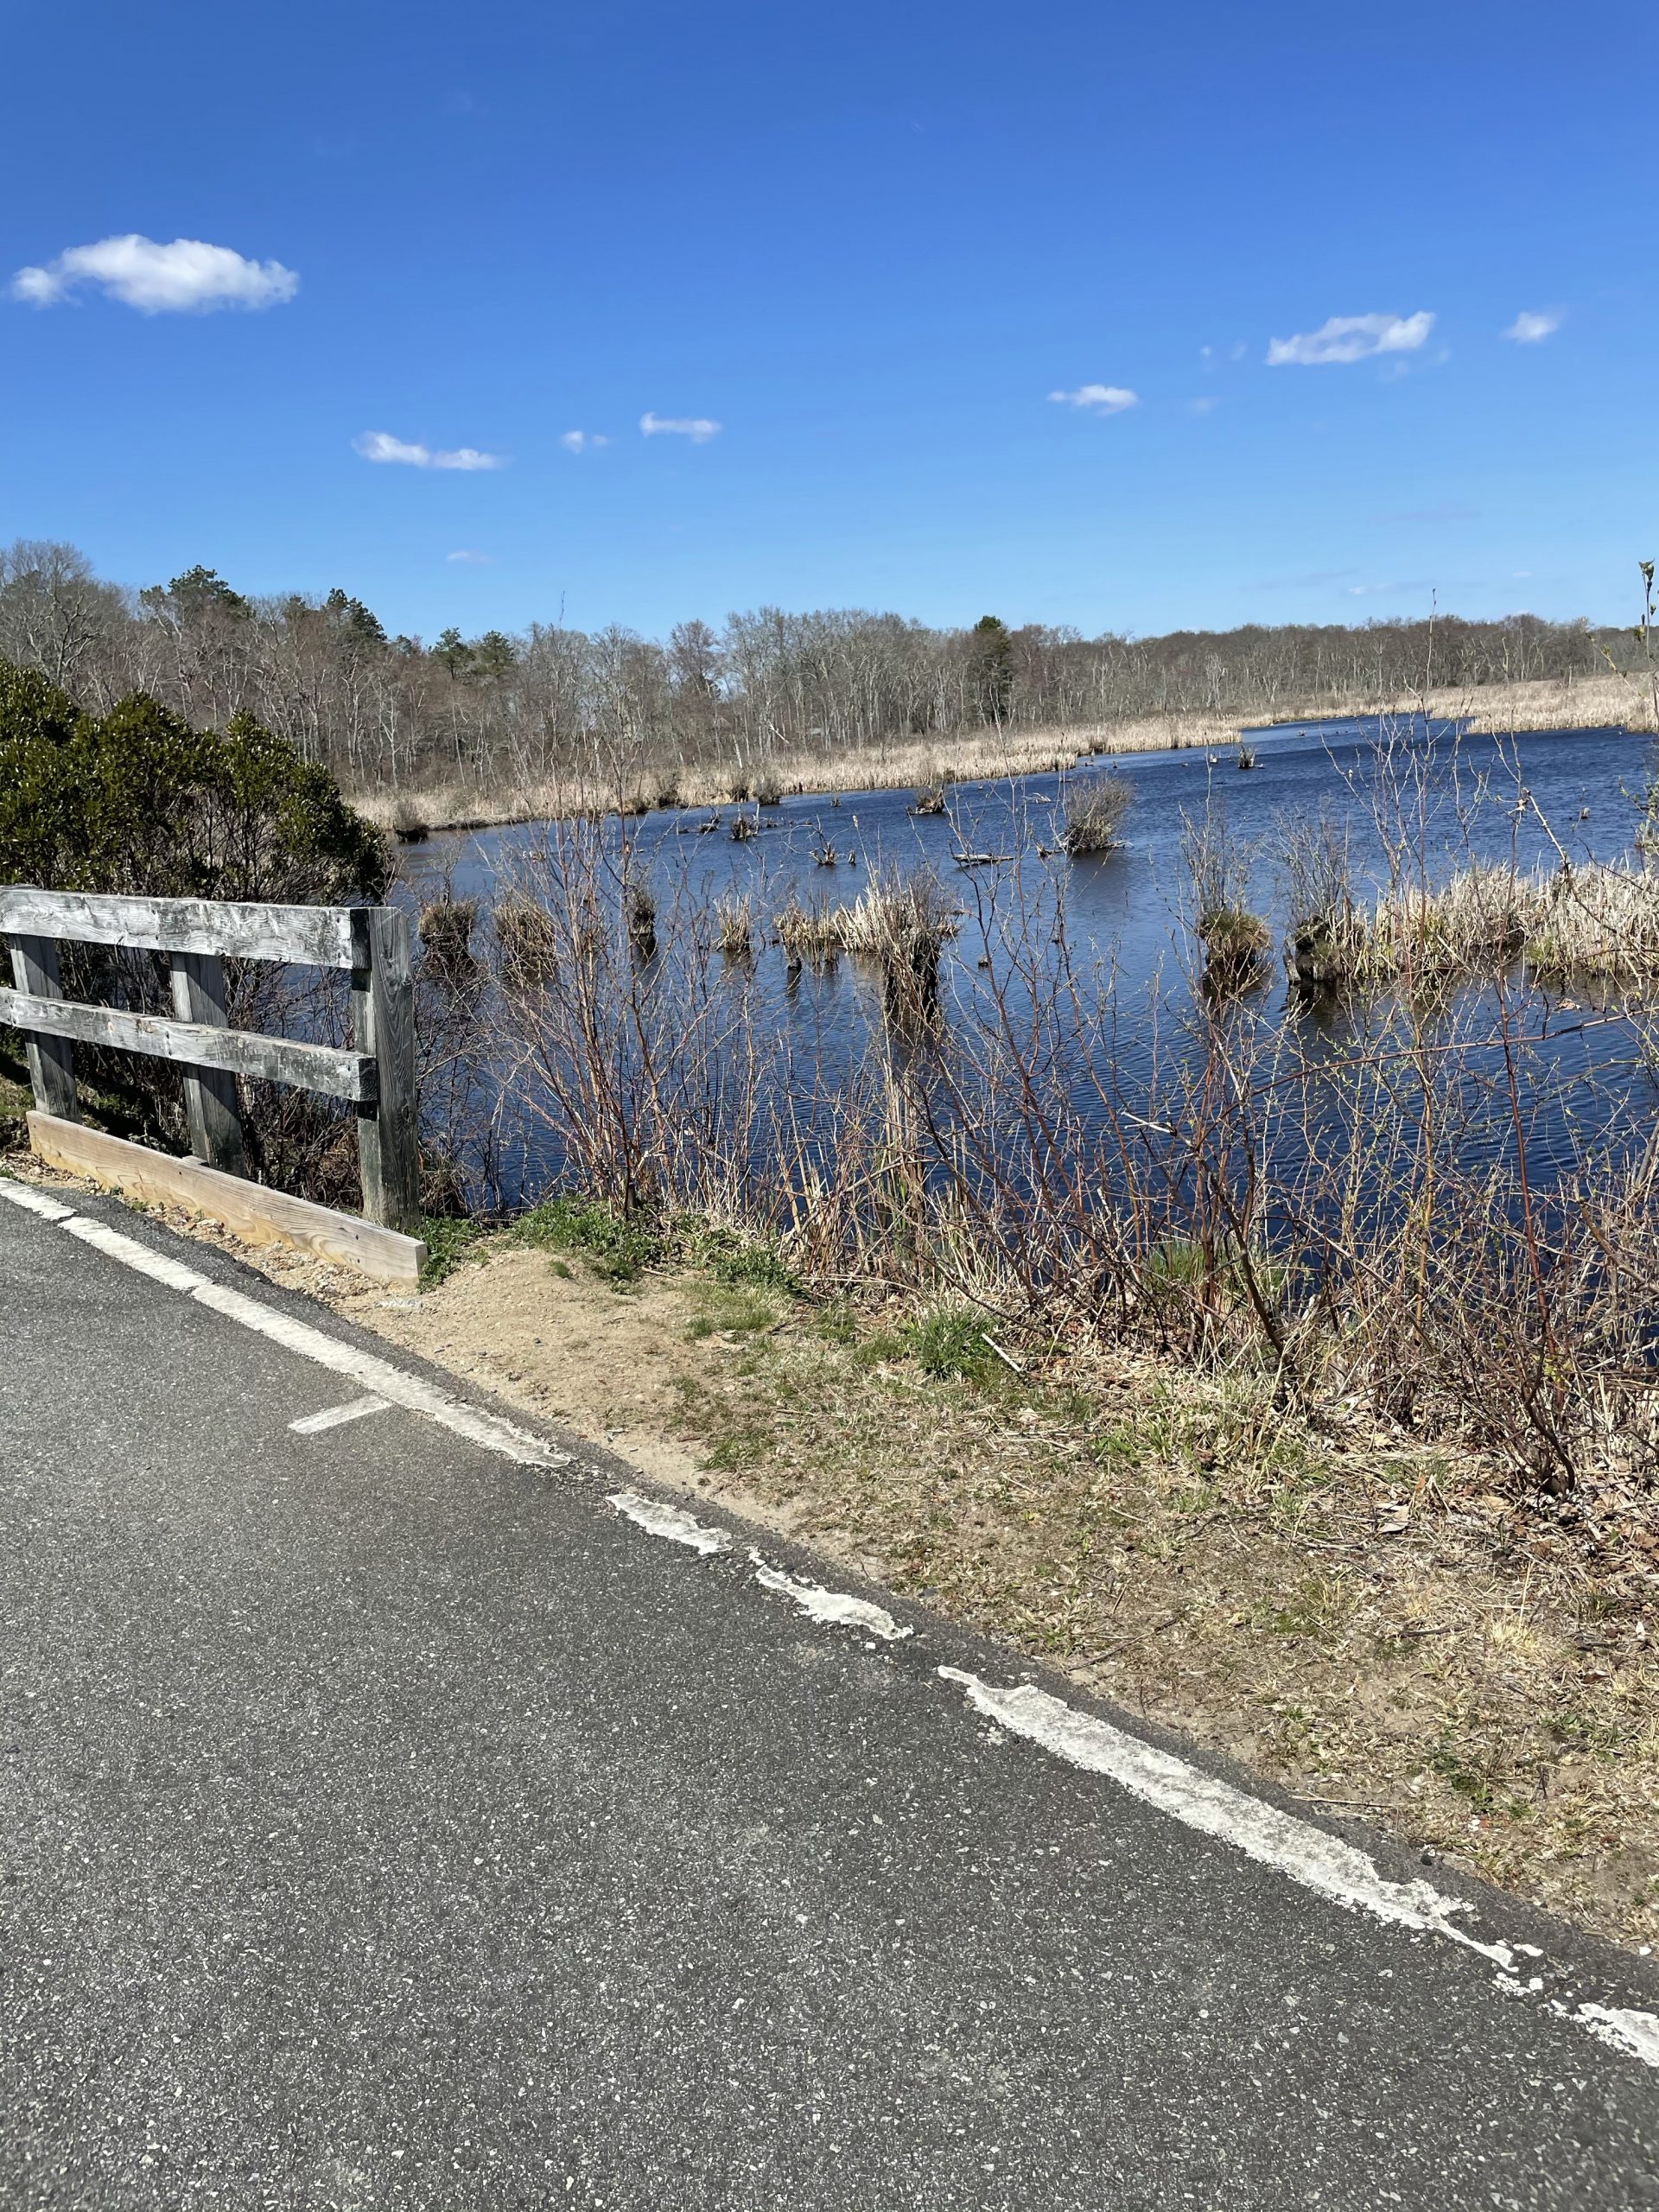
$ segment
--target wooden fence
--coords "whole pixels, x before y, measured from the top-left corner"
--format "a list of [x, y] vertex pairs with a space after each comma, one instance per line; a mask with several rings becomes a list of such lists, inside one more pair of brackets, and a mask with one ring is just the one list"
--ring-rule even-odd
[[[236, 1228], [345, 1257], [391, 1281], [417, 1277], [420, 1262], [415, 1039], [409, 920], [385, 906], [324, 908], [82, 894], [0, 887], [0, 937], [10, 941], [13, 989], [0, 988], [0, 1020], [23, 1031], [36, 1109], [29, 1118], [33, 1147], [43, 1155], [131, 1189], [159, 1187]], [[346, 1101], [355, 1109], [365, 1222], [248, 1183], [236, 1076], [280, 1082]], [[77, 1041], [144, 1053], [181, 1064], [193, 1159], [181, 1161], [92, 1131], [80, 1131], [73, 1052]], [[230, 1028], [227, 1020], [224, 962], [232, 957], [350, 970], [354, 1044], [347, 1050]], [[62, 995], [59, 946], [63, 941], [155, 951], [169, 956], [174, 1019], [71, 1001]]]

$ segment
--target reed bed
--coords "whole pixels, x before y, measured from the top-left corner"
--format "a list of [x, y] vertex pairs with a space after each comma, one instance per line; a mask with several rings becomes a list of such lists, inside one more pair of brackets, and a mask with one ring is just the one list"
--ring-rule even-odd
[[[633, 957], [621, 863], [598, 824], [561, 824], [516, 881], [497, 926], [502, 1091], [543, 1137], [567, 1185], [646, 1217], [699, 1216], [770, 1244], [805, 1285], [830, 1292], [968, 1300], [1006, 1342], [1128, 1343], [1204, 1365], [1264, 1364], [1287, 1403], [1357, 1402], [1421, 1437], [1457, 1439], [1507, 1469], [1520, 1497], [1566, 1498], [1590, 1475], [1650, 1512], [1659, 1465], [1659, 1375], [1650, 1350], [1659, 1300], [1659, 1138], [1621, 1111], [1623, 1075], [1658, 1042], [1627, 1008], [1618, 1063], [1563, 1070], [1551, 1054], [1551, 1006], [1530, 966], [1628, 973], [1635, 948], [1659, 981], [1659, 895], [1644, 871], [1611, 867], [1535, 880], [1473, 863], [1440, 886], [1395, 884], [1368, 913], [1329, 867], [1325, 942], [1406, 982], [1427, 969], [1454, 978], [1446, 991], [1372, 991], [1334, 1027], [1306, 1025], [1296, 996], [1192, 991], [1189, 1012], [1157, 1014], [1148, 1067], [1125, 1073], [1113, 976], [1071, 945], [1052, 876], [1015, 870], [963, 916], [933, 882], [881, 880], [846, 906], [788, 904], [772, 918], [785, 966], [843, 952], [872, 958], [884, 982], [855, 1050], [829, 1050], [815, 1026], [769, 1019], [764, 970], [735, 989], [729, 955], [754, 942], [753, 908], [660, 912], [658, 957]], [[1243, 864], [1213, 818], [1189, 839], [1196, 961], [1260, 966], [1267, 924], [1236, 892]], [[1530, 1135], [1541, 1101], [1560, 1107], [1569, 1151], [1541, 1180]], [[946, 970], [938, 948], [965, 931], [969, 940]], [[1501, 986], [1482, 977], [1481, 961], [1510, 965]]]
[[729, 960], [746, 960], [753, 957], [756, 926], [755, 906], [747, 893], [734, 893], [717, 899], [713, 910], [715, 946]]
[[1368, 917], [1344, 900], [1318, 908], [1293, 924], [1285, 947], [1286, 966], [1305, 984], [1329, 988], [1379, 987], [1495, 975], [1522, 963], [1539, 976], [1563, 982], [1601, 982], [1639, 991], [1659, 982], [1659, 871], [1610, 863], [1562, 864], [1554, 871], [1526, 873], [1508, 863], [1477, 861], [1439, 885], [1401, 885], [1383, 895]]
[[826, 903], [804, 906], [793, 894], [773, 918], [774, 934], [787, 954], [797, 958], [827, 958], [844, 952], [882, 960], [911, 959], [918, 947], [931, 945], [935, 952], [959, 930], [963, 915], [933, 870], [923, 867], [906, 874], [890, 874], [872, 881], [855, 901], [836, 905]]
[[1122, 824], [1135, 796], [1135, 785], [1122, 777], [1094, 775], [1071, 780], [1065, 793], [1061, 845], [1067, 855], [1078, 856], [1108, 851], [1120, 845]]

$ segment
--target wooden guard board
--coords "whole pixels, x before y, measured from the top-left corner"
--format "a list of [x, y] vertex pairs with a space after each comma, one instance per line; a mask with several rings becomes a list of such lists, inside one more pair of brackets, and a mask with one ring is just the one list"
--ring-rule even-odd
[[320, 1258], [352, 1266], [371, 1279], [410, 1292], [416, 1290], [428, 1249], [420, 1241], [372, 1222], [215, 1170], [194, 1159], [172, 1155], [36, 1110], [27, 1116], [32, 1150], [47, 1164], [92, 1179], [137, 1198], [181, 1205], [223, 1224], [232, 1233], [253, 1243], [281, 1243]]

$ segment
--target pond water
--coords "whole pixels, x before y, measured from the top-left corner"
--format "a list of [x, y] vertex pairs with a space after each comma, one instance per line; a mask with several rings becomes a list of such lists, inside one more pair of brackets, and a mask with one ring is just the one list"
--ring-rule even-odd
[[[1346, 834], [1355, 892], [1365, 906], [1387, 880], [1389, 842], [1405, 837], [1432, 881], [1475, 856], [1532, 867], [1630, 855], [1650, 741], [1617, 728], [1481, 738], [1442, 723], [1343, 719], [1246, 734], [1256, 766], [1242, 772], [1238, 751], [1192, 749], [1115, 756], [1094, 765], [1134, 788], [1120, 849], [1070, 861], [1057, 853], [1067, 779], [1056, 774], [950, 786], [945, 817], [915, 816], [907, 790], [791, 797], [772, 809], [721, 807], [716, 830], [699, 833], [708, 815], [661, 812], [605, 830], [653, 884], [665, 940], [678, 914], [746, 891], [766, 918], [795, 897], [804, 906], [851, 901], [878, 874], [930, 865], [967, 912], [960, 936], [946, 951], [945, 995], [982, 1012], [993, 988], [1029, 1001], [1015, 940], [1029, 959], [1053, 961], [1059, 916], [1072, 963], [1110, 968], [1090, 988], [1114, 990], [1113, 1078], [1124, 1096], [1147, 1084], [1169, 1039], [1206, 1018], [1193, 990], [1191, 875], [1182, 854], [1190, 825], [1210, 812], [1238, 855], [1250, 906], [1273, 922], [1276, 951], [1249, 1003], [1257, 1023], [1295, 1025], [1304, 1060], [1336, 1069], [1368, 1033], [1363, 1011], [1326, 1009], [1312, 1020], [1279, 962], [1276, 947], [1290, 918], [1283, 860], [1287, 830], [1329, 817]], [[1628, 1024], [1596, 1019], [1583, 997], [1542, 992], [1516, 978], [1527, 1004], [1529, 1141], [1536, 1173], [1556, 1173], [1597, 1145], [1619, 1151], [1649, 1124], [1656, 1096], [1647, 1063]], [[848, 960], [791, 976], [776, 947], [762, 950], [748, 984], [756, 1019], [812, 1039], [816, 1065], [855, 1062], [880, 1017], [880, 994], [863, 963]], [[489, 906], [547, 833], [534, 824], [437, 836], [404, 855], [407, 893], [419, 903], [450, 887]], [[535, 1139], [510, 1140], [512, 1197], [543, 1185], [558, 1169]], [[1470, 1126], [1475, 1150], [1505, 1142], [1503, 1128]], [[1596, 1123], [1585, 1121], [1584, 1077], [1599, 1076]], [[728, 834], [740, 810], [759, 823], [747, 842]], [[963, 853], [1002, 855], [993, 865], [963, 867]], [[838, 855], [833, 868], [818, 864], [826, 844]]]

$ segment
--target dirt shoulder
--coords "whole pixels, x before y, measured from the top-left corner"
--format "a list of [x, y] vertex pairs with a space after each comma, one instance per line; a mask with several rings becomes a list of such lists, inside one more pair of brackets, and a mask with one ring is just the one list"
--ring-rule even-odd
[[899, 1312], [857, 1315], [690, 1267], [653, 1268], [620, 1285], [584, 1256], [487, 1237], [461, 1253], [446, 1280], [416, 1299], [391, 1297], [347, 1272], [238, 1247], [208, 1224], [163, 1214], [404, 1348], [623, 1455], [656, 1481], [713, 1499], [1067, 1671], [1091, 1689], [1247, 1763], [1323, 1808], [1361, 1814], [1425, 1851], [1634, 1946], [1659, 1942], [1659, 1529], [1626, 1498], [1582, 1498], [1546, 1518], [1503, 1494], [1491, 1471], [1376, 1428], [1354, 1407], [1316, 1427], [1275, 1408], [1263, 1377], [1199, 1374], [1104, 1351], [1041, 1362], [1018, 1376], [976, 1344], [971, 1373], [949, 1373], [950, 1336]]

